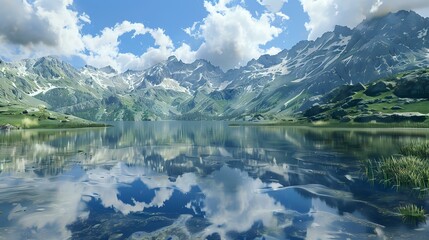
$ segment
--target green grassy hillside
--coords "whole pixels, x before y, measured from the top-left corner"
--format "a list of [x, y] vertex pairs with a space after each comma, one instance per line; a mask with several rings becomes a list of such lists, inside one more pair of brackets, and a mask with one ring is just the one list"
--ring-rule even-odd
[[72, 128], [95, 127], [105, 127], [106, 124], [89, 121], [69, 115], [62, 114], [54, 112], [47, 110], [44, 106], [34, 107], [28, 107], [20, 105], [12, 104], [8, 104], [6, 105], [0, 105], [0, 129], [21, 129], [44, 128], [54, 129], [57, 128]]
[[302, 113], [305, 119], [311, 122], [347, 123], [384, 124], [400, 123], [425, 125], [429, 126], [429, 69], [420, 69], [422, 70], [411, 71], [399, 74], [392, 77], [375, 81], [366, 85], [345, 85], [335, 89], [325, 96], [323, 99], [324, 104], [315, 105]]

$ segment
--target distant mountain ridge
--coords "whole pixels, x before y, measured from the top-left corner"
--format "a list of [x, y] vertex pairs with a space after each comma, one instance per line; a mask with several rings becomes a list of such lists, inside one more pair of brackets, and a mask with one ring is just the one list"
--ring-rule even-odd
[[408, 70], [423, 68], [429, 66], [429, 18], [424, 18], [411, 11], [400, 11], [385, 16], [366, 20], [353, 29], [339, 26], [314, 41], [301, 41], [289, 50], [284, 50], [276, 55], [264, 55], [257, 59], [251, 61], [245, 66], [225, 72], [205, 60], [198, 60], [190, 64], [183, 63], [174, 56], [165, 61], [143, 71], [129, 70], [120, 74], [110, 67], [98, 68], [87, 66], [77, 70], [69, 64], [52, 57], [46, 57], [10, 63], [0, 62], [0, 103], [15, 103], [27, 105], [46, 104], [51, 110], [71, 114], [91, 120], [106, 120], [209, 119], [242, 120], [257, 114], [266, 119], [280, 119], [295, 113], [304, 111], [315, 104], [323, 103], [323, 96], [338, 86], [346, 84], [366, 83]]

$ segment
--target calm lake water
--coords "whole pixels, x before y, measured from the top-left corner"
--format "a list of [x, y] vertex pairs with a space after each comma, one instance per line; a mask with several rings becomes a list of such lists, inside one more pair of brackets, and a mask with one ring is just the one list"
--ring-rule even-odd
[[429, 198], [406, 191], [369, 183], [363, 176], [361, 160], [374, 159], [395, 154], [401, 144], [427, 140], [429, 136], [428, 130], [345, 130], [286, 127], [231, 127], [225, 122], [146, 122], [142, 123], [114, 123], [115, 127], [104, 129], [51, 131], [43, 130], [0, 132], [0, 239], [235, 239], [429, 239], [429, 226], [425, 223], [409, 223], [394, 214], [396, 206], [413, 203], [429, 211]]

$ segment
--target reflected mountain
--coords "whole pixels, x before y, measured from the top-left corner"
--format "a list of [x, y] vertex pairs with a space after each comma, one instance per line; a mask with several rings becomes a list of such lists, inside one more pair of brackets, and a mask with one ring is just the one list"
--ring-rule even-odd
[[292, 239], [357, 239], [394, 237], [424, 239], [429, 232], [428, 225], [411, 226], [404, 224], [392, 209], [405, 202], [412, 202], [429, 209], [428, 199], [414, 196], [378, 185], [373, 186], [362, 178], [360, 161], [369, 158], [378, 158], [396, 153], [400, 144], [426, 140], [429, 134], [426, 130], [351, 130], [275, 127], [231, 127], [221, 122], [150, 122], [146, 123], [121, 123], [114, 127], [105, 129], [54, 131], [41, 130], [0, 132], [0, 239], [69, 239], [93, 238], [120, 239]]

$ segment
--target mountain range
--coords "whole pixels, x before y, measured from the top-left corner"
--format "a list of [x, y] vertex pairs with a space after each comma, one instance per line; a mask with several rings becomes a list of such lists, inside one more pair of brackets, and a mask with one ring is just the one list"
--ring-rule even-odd
[[315, 105], [324, 104], [324, 96], [338, 86], [370, 82], [406, 71], [429, 67], [429, 18], [424, 18], [412, 11], [400, 11], [364, 21], [353, 29], [347, 27], [337, 26], [314, 41], [301, 41], [289, 50], [284, 50], [275, 55], [264, 55], [251, 61], [245, 66], [225, 72], [205, 60], [197, 60], [190, 64], [182, 62], [173, 56], [167, 60], [143, 71], [130, 70], [120, 73], [111, 67], [97, 68], [88, 65], [78, 69], [54, 57], [45, 57], [14, 62], [0, 62], [0, 105], [17, 104], [28, 106], [46, 105], [50, 110], [73, 115], [90, 120], [100, 121], [180, 119], [194, 120], [205, 119], [240, 120], [250, 120], [256, 117], [263, 119], [282, 119], [295, 114], [304, 112]]

